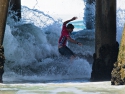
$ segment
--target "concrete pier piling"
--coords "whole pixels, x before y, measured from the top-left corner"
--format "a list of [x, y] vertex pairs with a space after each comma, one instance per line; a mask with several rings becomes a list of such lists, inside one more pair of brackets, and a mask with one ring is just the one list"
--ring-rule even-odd
[[110, 80], [111, 78], [111, 72], [113, 68], [113, 64], [116, 62], [118, 53], [118, 42], [116, 42], [116, 0], [96, 0], [96, 4], [95, 23], [95, 52], [93, 56], [94, 61], [93, 64], [91, 78], [91, 80], [97, 80], [95, 81], [104, 80]]
[[7, 16], [9, 3], [9, 0], [0, 0], [0, 82], [2, 82], [2, 76], [4, 72], [4, 59], [5, 61], [4, 54], [4, 49], [2, 45], [3, 43], [3, 41], [5, 29]]
[[10, 2], [11, 10], [15, 12], [16, 12], [16, 14], [17, 18], [14, 17], [15, 22], [16, 21], [19, 21], [21, 18], [21, 0], [11, 0]]
[[7, 16], [9, 3], [9, 0], [0, 0], [0, 43], [2, 46], [4, 34], [6, 23]]

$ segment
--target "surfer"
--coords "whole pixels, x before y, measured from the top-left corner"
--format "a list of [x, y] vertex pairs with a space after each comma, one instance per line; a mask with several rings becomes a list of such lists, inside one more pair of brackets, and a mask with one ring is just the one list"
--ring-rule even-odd
[[73, 43], [77, 44], [81, 46], [82, 44], [79, 42], [78, 42], [70, 37], [70, 33], [73, 31], [74, 27], [73, 25], [68, 22], [78, 19], [76, 18], [78, 17], [73, 17], [73, 18], [64, 22], [62, 28], [61, 35], [58, 42], [58, 50], [60, 54], [65, 56], [71, 59], [75, 58], [75, 55], [66, 45], [67, 40]]

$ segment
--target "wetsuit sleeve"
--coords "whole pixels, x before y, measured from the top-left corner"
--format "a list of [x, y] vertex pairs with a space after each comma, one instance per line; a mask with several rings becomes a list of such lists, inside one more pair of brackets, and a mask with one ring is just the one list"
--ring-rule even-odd
[[75, 20], [76, 18], [77, 20], [77, 17], [73, 17], [73, 18], [64, 22], [63, 24], [65, 24], [65, 25], [71, 21]]
[[66, 23], [64, 21], [63, 26], [64, 27], [66, 27]]

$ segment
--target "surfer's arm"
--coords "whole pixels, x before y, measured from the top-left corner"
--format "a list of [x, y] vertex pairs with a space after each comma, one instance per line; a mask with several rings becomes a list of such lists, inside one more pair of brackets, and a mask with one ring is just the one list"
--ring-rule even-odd
[[69, 22], [77, 19], [77, 17], [73, 17], [73, 18], [64, 22], [63, 24], [65, 24], [69, 23]]
[[69, 41], [76, 44], [81, 45], [83, 45], [81, 43], [76, 41], [69, 36], [68, 38], [67, 36], [68, 41]]

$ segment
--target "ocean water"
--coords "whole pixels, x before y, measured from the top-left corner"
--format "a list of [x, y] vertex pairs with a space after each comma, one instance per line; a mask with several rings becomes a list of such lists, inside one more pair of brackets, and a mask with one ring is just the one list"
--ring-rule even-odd
[[[70, 43], [67, 44], [74, 52], [77, 56], [75, 60], [72, 62], [58, 53], [58, 41], [61, 31], [62, 24], [62, 20], [58, 19], [55, 20], [51, 15], [46, 14], [43, 12], [36, 9], [31, 9], [25, 6], [22, 6], [22, 18], [20, 22], [15, 22], [12, 18], [14, 14], [13, 12], [8, 16], [7, 21], [3, 44], [5, 51], [4, 53], [6, 58], [5, 63], [3, 78], [4, 83], [9, 82], [7, 83], [24, 82], [51, 82], [56, 81], [54, 82], [72, 81], [81, 80], [86, 82], [91, 78], [92, 64], [93, 61], [92, 56], [95, 51], [95, 38], [94, 33], [95, 35], [95, 31], [94, 29], [90, 30], [87, 30], [83, 22], [81, 21], [76, 21], [72, 22], [76, 28], [73, 34], [71, 35], [73, 39], [75, 39], [80, 42], [83, 43], [83, 47]], [[122, 10], [118, 8], [117, 11], [117, 41], [120, 42], [122, 31], [124, 24], [124, 17], [125, 13], [124, 10]]]
[[74, 25], [75, 29], [74, 27], [74, 32], [75, 32], [86, 29], [85, 25], [82, 19], [81, 21], [77, 21], [69, 22]]

